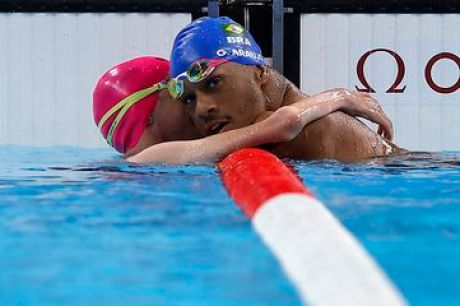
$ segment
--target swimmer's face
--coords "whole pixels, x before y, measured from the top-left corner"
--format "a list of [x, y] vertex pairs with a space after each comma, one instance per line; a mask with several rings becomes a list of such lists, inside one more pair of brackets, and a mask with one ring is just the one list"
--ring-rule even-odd
[[170, 96], [167, 90], [163, 90], [160, 94], [157, 106], [152, 116], [153, 122], [162, 137], [163, 141], [188, 140], [200, 138], [200, 134], [191, 119], [184, 104]]
[[125, 153], [125, 158], [134, 155], [151, 146], [166, 141], [184, 140], [197, 139], [201, 136], [187, 112], [184, 104], [179, 101], [172, 98], [169, 94], [167, 90], [163, 90], [159, 93], [159, 97], [156, 108], [151, 116], [151, 123], [144, 131], [139, 140], [136, 146]]
[[257, 116], [265, 110], [265, 98], [261, 89], [262, 79], [262, 74], [260, 68], [253, 66], [248, 66], [230, 62], [216, 67], [210, 76], [198, 83], [185, 82], [185, 91], [179, 100], [185, 105], [190, 116], [200, 132], [202, 136], [206, 136], [250, 125], [254, 122]]

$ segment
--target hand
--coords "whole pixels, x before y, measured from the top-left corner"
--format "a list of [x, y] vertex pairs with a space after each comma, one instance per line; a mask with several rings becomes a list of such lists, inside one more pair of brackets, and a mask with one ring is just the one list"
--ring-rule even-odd
[[350, 91], [346, 89], [335, 89], [330, 91], [337, 99], [344, 99], [345, 103], [341, 110], [350, 115], [364, 118], [378, 124], [378, 134], [391, 141], [393, 138], [393, 124], [380, 105], [370, 94], [354, 91]]

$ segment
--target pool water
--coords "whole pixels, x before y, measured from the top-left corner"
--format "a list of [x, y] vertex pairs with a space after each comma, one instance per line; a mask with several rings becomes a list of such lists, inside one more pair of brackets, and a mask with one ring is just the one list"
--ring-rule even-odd
[[417, 154], [360, 165], [345, 165], [328, 162], [297, 162], [296, 167], [304, 181], [325, 204], [358, 239], [375, 258], [412, 305], [460, 305], [460, 217], [460, 153], [443, 153], [429, 155]]
[[268, 301], [281, 305], [299, 305], [295, 292], [281, 271], [276, 261], [252, 231], [250, 225], [226, 194], [214, 167], [209, 166], [169, 167], [165, 166], [137, 167], [127, 165], [109, 150], [88, 150], [72, 148], [37, 149], [24, 147], [1, 147], [0, 159], [0, 305], [249, 305], [264, 305]]
[[[229, 198], [221, 183], [213, 165], [161, 166], [140, 167], [127, 164], [111, 151], [66, 147], [40, 148], [0, 145], [0, 305], [300, 305], [299, 298], [274, 258], [253, 231], [250, 224]], [[292, 162], [305, 182], [372, 254], [413, 305], [456, 305], [460, 298], [460, 286], [457, 281], [460, 276], [460, 153], [444, 153], [430, 156], [415, 156], [355, 165], [345, 165], [333, 162]]]

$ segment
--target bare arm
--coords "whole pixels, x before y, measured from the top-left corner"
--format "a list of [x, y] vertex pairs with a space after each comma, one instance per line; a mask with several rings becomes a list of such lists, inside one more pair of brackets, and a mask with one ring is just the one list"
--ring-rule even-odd
[[164, 142], [150, 147], [127, 159], [129, 162], [142, 163], [158, 163], [179, 164], [195, 162], [206, 162], [217, 161], [232, 152], [241, 148], [256, 146], [266, 143], [285, 141], [294, 137], [300, 132], [301, 128], [294, 132], [298, 125], [297, 120], [298, 120], [297, 111], [286, 107], [278, 110], [271, 116], [264, 120], [243, 128], [237, 129], [195, 140]]
[[[389, 140], [393, 140], [393, 129], [392, 122], [383, 110], [379, 103], [369, 94], [355, 91], [350, 91], [343, 88], [335, 88], [310, 97], [311, 98], [315, 98], [314, 100], [302, 98], [299, 103], [299, 91], [290, 94], [290, 100], [297, 101], [292, 104], [288, 102], [292, 106], [308, 112], [312, 112], [315, 105], [311, 105], [312, 102], [320, 105], [324, 104], [330, 106], [331, 110], [328, 114], [333, 112], [339, 110], [351, 116], [360, 117], [364, 118], [378, 125], [379, 127], [377, 133], [385, 138]], [[318, 102], [320, 99], [322, 103]]]
[[288, 142], [295, 138], [307, 124], [333, 112], [341, 110], [359, 115], [367, 114], [367, 108], [377, 102], [373, 100], [366, 103], [358, 102], [354, 99], [350, 100], [346, 93], [335, 91], [328, 91], [310, 97], [306, 97], [297, 103], [282, 107], [273, 113], [268, 112], [258, 117], [262, 120], [252, 125], [239, 129], [195, 140], [166, 142], [154, 145], [129, 158], [128, 162], [143, 163], [157, 163], [180, 164], [194, 162], [209, 162], [218, 160], [236, 150], [246, 147], [251, 147], [269, 143]]

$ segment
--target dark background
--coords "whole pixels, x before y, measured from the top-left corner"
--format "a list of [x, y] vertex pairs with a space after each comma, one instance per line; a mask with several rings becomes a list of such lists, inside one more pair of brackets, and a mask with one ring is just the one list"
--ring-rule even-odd
[[[207, 0], [21, 0], [0, 0], [0, 11], [52, 11], [56, 12], [65, 11], [77, 12], [88, 11], [94, 12], [133, 11], [166, 12], [199, 12], [201, 8], [207, 6]], [[286, 7], [291, 7], [297, 12], [326, 12], [371, 13], [392, 13], [396, 12], [401, 13], [460, 13], [460, 0], [285, 0], [284, 2]], [[227, 3], [236, 3], [236, 6], [255, 2], [268, 3], [271, 1], [265, 0], [223, 0], [224, 5], [230, 5]]]

